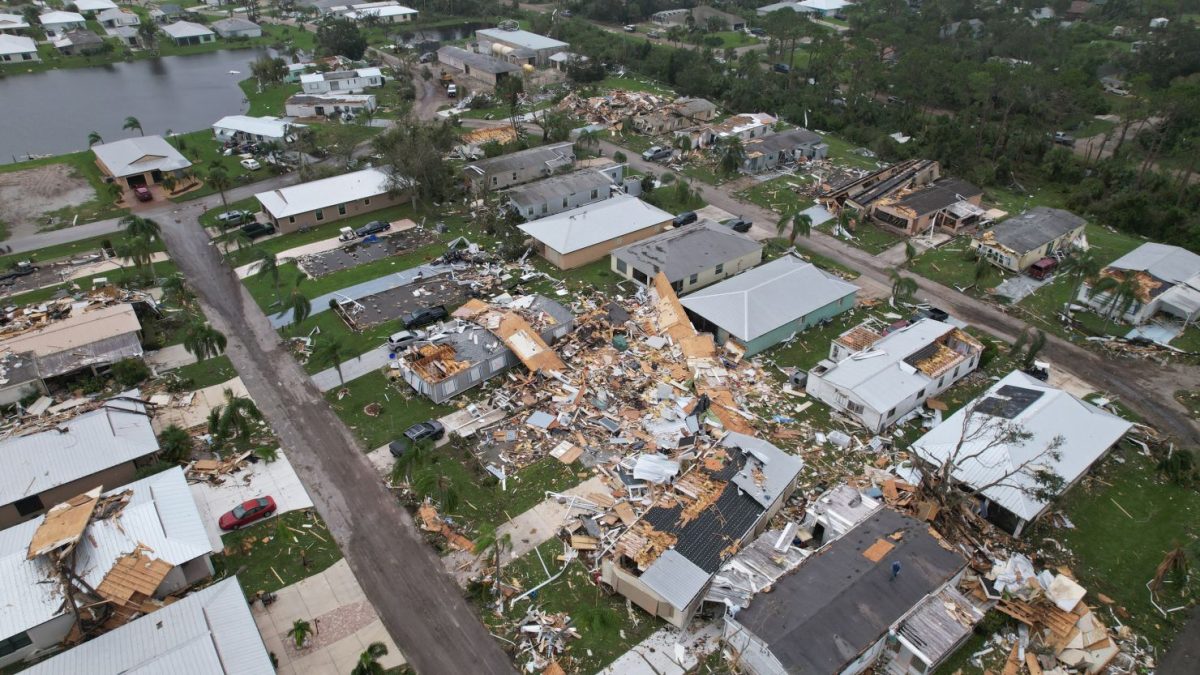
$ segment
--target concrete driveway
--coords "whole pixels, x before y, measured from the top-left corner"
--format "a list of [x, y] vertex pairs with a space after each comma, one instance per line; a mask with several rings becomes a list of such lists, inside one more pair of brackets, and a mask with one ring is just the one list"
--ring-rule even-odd
[[284, 453], [280, 451], [278, 459], [273, 462], [248, 463], [242, 471], [223, 476], [223, 482], [216, 484], [206, 482], [192, 483], [190, 487], [214, 550], [223, 550], [221, 531], [218, 526], [219, 517], [244, 501], [270, 495], [276, 502], [278, 507], [277, 514], [313, 507], [313, 502]]

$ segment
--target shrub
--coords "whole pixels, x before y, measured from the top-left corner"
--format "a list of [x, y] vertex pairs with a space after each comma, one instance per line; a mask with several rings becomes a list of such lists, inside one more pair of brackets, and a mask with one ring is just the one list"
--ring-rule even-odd
[[151, 373], [149, 368], [141, 359], [127, 358], [112, 365], [111, 372], [117, 383], [123, 387], [132, 387], [141, 383], [150, 377]]

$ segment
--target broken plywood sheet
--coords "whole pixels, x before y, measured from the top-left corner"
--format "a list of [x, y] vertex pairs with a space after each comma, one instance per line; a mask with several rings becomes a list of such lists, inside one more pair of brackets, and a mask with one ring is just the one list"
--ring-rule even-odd
[[561, 441], [555, 448], [551, 450], [550, 455], [565, 464], [570, 464], [578, 460], [582, 453], [582, 449], [567, 441]]
[[879, 563], [894, 547], [893, 543], [883, 539], [879, 539], [862, 553], [862, 555], [873, 562]]
[[31, 560], [61, 547], [74, 544], [81, 538], [97, 505], [102, 488], [98, 487], [90, 491], [54, 506], [48, 511], [31, 539], [28, 550], [27, 559]]
[[105, 599], [119, 606], [124, 606], [132, 600], [139, 604], [142, 600], [152, 597], [174, 566], [167, 561], [151, 558], [144, 549], [140, 548], [134, 552], [119, 558], [96, 588], [97, 593]]

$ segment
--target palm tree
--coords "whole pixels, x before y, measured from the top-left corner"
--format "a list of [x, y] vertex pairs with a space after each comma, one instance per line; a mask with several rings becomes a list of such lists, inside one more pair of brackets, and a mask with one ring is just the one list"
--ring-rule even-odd
[[742, 144], [740, 138], [734, 136], [730, 136], [720, 142], [720, 161], [719, 165], [722, 172], [726, 175], [731, 175], [737, 172], [741, 167], [745, 158], [745, 152]]
[[271, 279], [273, 283], [275, 300], [278, 300], [279, 291], [280, 271], [276, 254], [261, 248], [257, 250], [257, 257], [259, 265], [256, 276], [266, 277]]
[[312, 626], [308, 621], [301, 619], [296, 619], [293, 623], [292, 627], [286, 634], [293, 638], [297, 649], [303, 648], [308, 638], [312, 633]]
[[379, 663], [379, 659], [389, 652], [385, 644], [380, 642], [374, 642], [369, 645], [365, 651], [361, 653], [358, 661], [350, 675], [383, 675], [386, 671], [383, 666]]
[[233, 437], [245, 441], [249, 439], [253, 431], [253, 425], [257, 422], [262, 420], [262, 414], [252, 400], [246, 397], [235, 395], [231, 389], [225, 389], [225, 405], [215, 406], [213, 410], [217, 413], [214, 417], [210, 412], [209, 425], [209, 431], [214, 437], [214, 443]]
[[172, 424], [163, 429], [159, 436], [160, 457], [165, 461], [176, 463], [185, 461], [189, 456], [194, 444], [192, 438], [188, 432], [176, 424]]
[[1090, 297], [1105, 294], [1109, 296], [1102, 302], [1105, 309], [1105, 326], [1106, 330], [1111, 321], [1128, 313], [1138, 300], [1140, 292], [1140, 286], [1134, 274], [1127, 274], [1122, 278], [1107, 276], [1101, 279], [1092, 287]]
[[281, 316], [291, 309], [293, 320], [292, 325], [298, 327], [302, 322], [308, 318], [311, 313], [311, 303], [307, 297], [300, 291], [300, 286], [303, 276], [298, 276], [294, 287], [285, 306], [279, 315]]
[[472, 552], [480, 556], [490, 557], [497, 570], [500, 571], [503, 555], [512, 549], [512, 538], [511, 533], [499, 533], [498, 528], [488, 525], [475, 540]]
[[135, 129], [138, 130], [140, 135], [145, 136], [140, 122], [135, 116], [127, 116], [123, 125], [123, 130], [131, 130]]
[[115, 202], [120, 201], [124, 195], [124, 188], [117, 182], [107, 183], [106, 189], [111, 199]]
[[395, 459], [389, 478], [392, 486], [411, 482], [411, 473], [429, 465], [434, 460], [434, 444], [427, 439], [410, 444], [402, 454]]
[[157, 34], [158, 30], [154, 23], [147, 21], [139, 25], [137, 29], [137, 35], [146, 49], [153, 49], [157, 44], [158, 38]]
[[175, 305], [185, 309], [189, 308], [196, 297], [192, 291], [187, 287], [183, 276], [178, 273], [169, 277], [161, 284], [162, 294], [162, 298], [165, 303]]
[[966, 288], [976, 288], [991, 278], [996, 274], [996, 268], [985, 259], [981, 258], [977, 260], [973, 273], [973, 283]]
[[345, 384], [341, 366], [347, 355], [346, 345], [340, 338], [334, 337], [329, 339], [321, 341], [314, 349], [310, 358], [317, 364], [330, 364], [338, 374], [340, 384]]
[[227, 235], [224, 245], [225, 253], [227, 257], [234, 253], [253, 246], [254, 242], [252, 238], [241, 229], [238, 229]]
[[1065, 260], [1062, 265], [1065, 274], [1071, 283], [1072, 291], [1065, 304], [1064, 311], [1069, 317], [1071, 304], [1077, 299], [1082, 285], [1087, 281], [1096, 277], [1104, 266], [1091, 249], [1079, 253]]
[[195, 318], [186, 329], [183, 342], [185, 350], [195, 356], [199, 362], [221, 354], [227, 346], [227, 337], [201, 318]]
[[585, 148], [591, 148], [596, 146], [600, 143], [599, 131], [588, 129], [579, 133], [575, 142]]
[[226, 198], [225, 191], [231, 187], [232, 183], [227, 173], [223, 167], [219, 166], [215, 166], [209, 172], [208, 181], [211, 186], [218, 191], [224, 208], [228, 211], [228, 205]]
[[799, 213], [792, 217], [792, 227], [789, 239], [789, 243], [794, 246], [798, 236], [802, 235], [807, 238], [811, 235], [812, 224], [812, 220], [811, 216], [805, 213]]
[[98, 144], [103, 144], [103, 139], [101, 135], [96, 131], [91, 131], [88, 135], [88, 148]]
[[161, 234], [161, 226], [154, 220], [134, 215], [123, 217], [119, 223], [124, 229], [125, 234], [130, 237], [144, 236], [151, 240], [159, 238]]
[[900, 299], [909, 299], [918, 288], [918, 283], [913, 278], [900, 275], [898, 271], [894, 269], [891, 271], [892, 289], [892, 293], [895, 298]]
[[422, 499], [430, 498], [437, 502], [443, 512], [453, 512], [459, 503], [459, 494], [451, 478], [445, 474], [435, 465], [429, 465], [416, 472], [411, 483], [412, 491]]
[[149, 282], [156, 278], [153, 260], [155, 249], [154, 241], [145, 233], [132, 236], [128, 236], [113, 247], [117, 257], [130, 260], [139, 271], [149, 271]]

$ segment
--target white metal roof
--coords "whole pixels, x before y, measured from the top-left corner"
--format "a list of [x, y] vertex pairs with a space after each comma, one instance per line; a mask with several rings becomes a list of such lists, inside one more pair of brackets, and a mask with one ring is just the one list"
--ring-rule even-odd
[[212, 30], [202, 24], [186, 21], [176, 21], [176, 22], [161, 26], [161, 30], [172, 38], [177, 38], [195, 37], [214, 34]]
[[805, 462], [799, 457], [785, 452], [768, 441], [736, 432], [730, 431], [721, 440], [722, 446], [731, 448], [735, 447], [750, 455], [755, 461], [748, 461], [742, 470], [732, 478], [732, 482], [766, 509], [770, 508], [796, 477], [803, 468]]
[[225, 116], [212, 125], [214, 129], [227, 129], [244, 133], [282, 139], [287, 133], [289, 128], [294, 126], [299, 127], [305, 126], [290, 123], [276, 117], [268, 116], [255, 117], [243, 115]]
[[663, 598], [677, 610], [681, 611], [688, 607], [692, 600], [705, 588], [712, 576], [673, 548], [661, 554], [639, 577], [640, 581]]
[[94, 146], [91, 150], [116, 177], [123, 177], [155, 170], [172, 171], [188, 168], [192, 163], [159, 135], [134, 137]]
[[828, 383], [852, 392], [877, 411], [887, 411], [927, 386], [932, 380], [921, 371], [904, 363], [905, 359], [954, 330], [954, 326], [931, 319], [923, 319], [915, 323], [890, 333], [872, 345], [869, 349], [842, 360], [820, 377]]
[[750, 341], [857, 291], [858, 287], [821, 270], [810, 263], [789, 254], [681, 298], [682, 305], [743, 341]]
[[35, 41], [29, 37], [17, 35], [0, 34], [0, 54], [19, 54], [33, 52], [37, 51]]
[[[996, 383], [984, 394], [960, 410], [912, 444], [912, 448], [919, 456], [938, 466], [956, 455], [960, 460], [953, 473], [956, 479], [972, 487], [987, 486], [1032, 460], [1039, 468], [1049, 468], [1070, 484], [1078, 478], [1132, 427], [1131, 423], [1018, 371], [1014, 371]], [[1047, 504], [1024, 491], [1037, 486], [1031, 473], [1021, 472], [997, 486], [985, 489], [983, 494], [1026, 521], [1037, 517]], [[1038, 397], [1008, 420], [974, 409], [979, 401], [998, 396], [1007, 401], [999, 390], [1006, 386], [1023, 390], [1023, 395]], [[1022, 442], [986, 447], [1013, 425], [1031, 436]], [[1045, 451], [1057, 438], [1061, 438], [1058, 461], [1048, 456]], [[962, 450], [955, 449], [963, 438]]]
[[22, 29], [31, 27], [22, 15], [7, 13], [0, 13], [0, 30], [9, 29]]
[[277, 218], [287, 217], [356, 200], [378, 196], [386, 193], [389, 188], [389, 173], [375, 167], [328, 178], [256, 194], [256, 198], [271, 215]]
[[72, 23], [85, 23], [86, 19], [80, 14], [75, 12], [61, 11], [51, 11], [41, 14], [39, 18], [40, 23], [44, 25], [54, 25]]
[[835, 11], [846, 7], [851, 4], [843, 0], [802, 0], [798, 5], [821, 11]]
[[498, 28], [482, 29], [476, 31], [477, 37], [484, 37], [494, 42], [501, 42], [533, 50], [537, 50], [557, 48], [567, 48], [569, 44], [558, 40], [524, 30], [509, 31]]
[[417, 10], [397, 4], [394, 2], [372, 2], [352, 5], [351, 10], [344, 15], [350, 18], [359, 18], [369, 16], [374, 16], [382, 18], [394, 16], [413, 15], [418, 14]]
[[[0, 461], [6, 469], [0, 473], [0, 505], [5, 505], [153, 453], [158, 451], [158, 444], [143, 405], [132, 401], [114, 400], [106, 403], [104, 407], [80, 415], [58, 425], [56, 429], [0, 441]], [[127, 394], [134, 397], [141, 395], [136, 390]]]
[[1180, 247], [1153, 242], [1147, 242], [1113, 262], [1108, 267], [1115, 269], [1147, 272], [1157, 278], [1175, 284], [1185, 282], [1200, 273], [1200, 256]]
[[[93, 588], [97, 587], [119, 558], [132, 552], [139, 546], [147, 547], [149, 556], [177, 566], [214, 552], [181, 468], [176, 467], [166, 471], [105, 493], [110, 494], [132, 489], [131, 499], [119, 515], [105, 520], [97, 520], [88, 525], [76, 548], [74, 569], [78, 575]], [[52, 580], [56, 576], [46, 555], [27, 560], [29, 543], [43, 520], [44, 516], [0, 531], [0, 579], [4, 579], [6, 600], [0, 612], [0, 635], [9, 636], [42, 624], [66, 612], [61, 586]], [[76, 672], [95, 672], [92, 668]]]
[[95, 675], [174, 673], [181, 675], [274, 675], [274, 668], [238, 581], [235, 577], [223, 580], [101, 636], [29, 668], [24, 672], [34, 675], [73, 675], [86, 672]]
[[110, 0], [73, 0], [72, 3], [80, 12], [89, 11], [94, 11], [112, 9], [116, 9], [118, 5]]
[[620, 195], [604, 201], [588, 205], [522, 225], [520, 229], [555, 251], [564, 254], [576, 251], [669, 221], [673, 218], [671, 214], [632, 196]]

